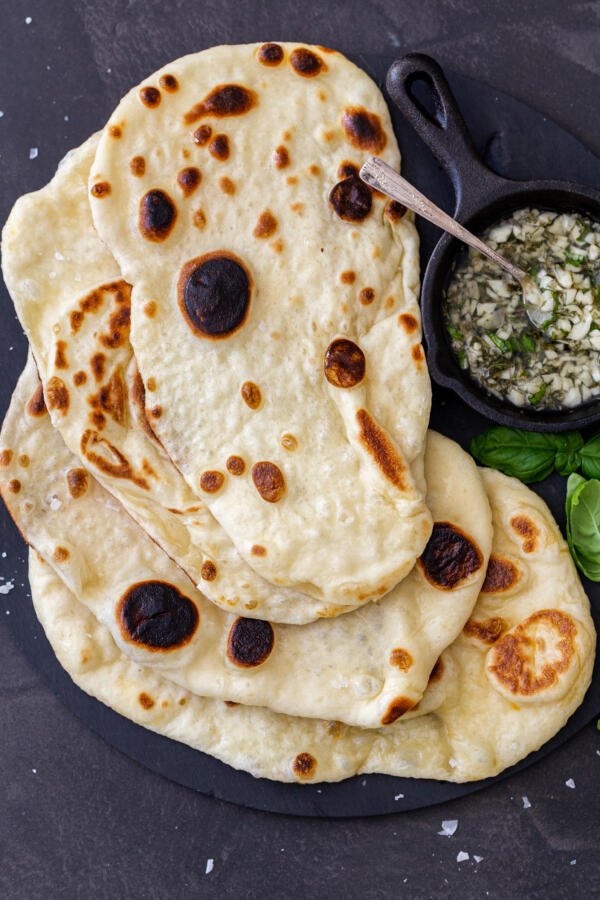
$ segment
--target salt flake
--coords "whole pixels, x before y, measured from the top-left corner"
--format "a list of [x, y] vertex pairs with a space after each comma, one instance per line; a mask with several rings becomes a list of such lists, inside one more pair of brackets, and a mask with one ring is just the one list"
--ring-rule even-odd
[[448, 762], [449, 762], [449, 766], [452, 768], [454, 768], [457, 766], [457, 762], [454, 758], [450, 758]]
[[11, 580], [6, 582], [5, 584], [0, 585], [0, 594], [6, 595], [7, 594], [14, 589], [14, 581]]
[[574, 781], [573, 778], [570, 778], [565, 781], [565, 785], [569, 788], [574, 790], [576, 786]]
[[404, 798], [405, 794], [401, 793], [394, 796], [394, 800], [397, 801]]
[[210, 874], [212, 871], [214, 867], [214, 860], [213, 858], [209, 858], [206, 863], [205, 874]]
[[441, 824], [442, 830], [437, 832], [438, 835], [450, 837], [454, 835], [457, 829], [458, 825], [458, 820], [443, 820]]
[[32, 23], [32, 18], [31, 16], [27, 16], [25, 19], [25, 24], [29, 25], [30, 24]]
[[4, 113], [1, 109], [0, 112], [0, 118], [4, 116]]
[[522, 798], [523, 808], [526, 809], [531, 808], [531, 804], [532, 805], [527, 796], [523, 796]]
[[572, 859], [571, 861], [570, 859], [570, 865], [576, 865], [577, 860], [576, 859]]
[[32, 160], [38, 157], [38, 149], [37, 147], [33, 147], [29, 149], [29, 159]]
[[480, 863], [484, 858], [484, 857], [476, 855], [474, 855], [473, 858], [476, 863]]
[[457, 855], [456, 860], [458, 863], [463, 862], [469, 860], [469, 853], [468, 853], [464, 851], [460, 851]]

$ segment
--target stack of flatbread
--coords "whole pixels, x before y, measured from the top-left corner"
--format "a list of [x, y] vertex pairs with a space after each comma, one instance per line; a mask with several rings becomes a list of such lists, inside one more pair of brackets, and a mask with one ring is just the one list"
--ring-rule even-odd
[[58, 659], [79, 686], [132, 720], [259, 776], [285, 781], [335, 781], [364, 771], [462, 781], [494, 775], [549, 740], [581, 702], [591, 677], [596, 637], [586, 598], [558, 527], [542, 500], [517, 481], [477, 465], [455, 442], [428, 430], [430, 385], [420, 337], [418, 238], [410, 213], [362, 184], [357, 170], [372, 153], [399, 169], [399, 153], [385, 102], [373, 81], [341, 55], [321, 47], [270, 43], [210, 49], [175, 61], [129, 92], [102, 131], [68, 155], [47, 187], [17, 200], [2, 238], [4, 277], [31, 348], [0, 437], [0, 486], [5, 503], [31, 548], [29, 570], [34, 606]]

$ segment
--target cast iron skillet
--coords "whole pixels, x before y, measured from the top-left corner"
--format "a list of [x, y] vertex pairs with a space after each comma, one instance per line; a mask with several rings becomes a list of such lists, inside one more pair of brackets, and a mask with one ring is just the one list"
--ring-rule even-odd
[[[386, 85], [390, 97], [445, 169], [454, 187], [456, 203], [454, 217], [475, 233], [479, 233], [495, 221], [521, 207], [532, 205], [538, 208], [581, 212], [600, 220], [600, 191], [573, 182], [548, 180], [516, 181], [502, 177], [487, 167], [477, 153], [461, 113], [440, 66], [431, 58], [422, 54], [410, 54], [392, 63], [387, 75]], [[488, 418], [500, 424], [536, 431], [559, 431], [580, 428], [600, 420], [600, 398], [565, 411], [522, 410], [507, 401], [503, 402], [483, 390], [460, 368], [451, 348], [441, 316], [442, 300], [462, 244], [445, 233], [434, 248], [424, 275], [421, 294], [422, 318], [429, 370], [436, 382], [455, 391], [467, 404]], [[415, 86], [426, 89], [435, 110], [433, 115], [415, 93]], [[426, 185], [420, 187], [427, 193]]]

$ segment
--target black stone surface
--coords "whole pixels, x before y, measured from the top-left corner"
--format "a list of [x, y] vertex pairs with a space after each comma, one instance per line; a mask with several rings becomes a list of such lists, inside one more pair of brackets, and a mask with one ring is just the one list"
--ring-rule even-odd
[[[293, 819], [245, 810], [198, 795], [149, 773], [94, 736], [45, 688], [4, 631], [0, 645], [2, 671], [0, 829], [0, 895], [10, 897], [95, 897], [276, 896], [541, 897], [594, 896], [600, 894], [598, 773], [600, 740], [593, 724], [540, 764], [482, 793], [433, 809], [376, 819], [334, 821]], [[51, 175], [60, 156], [102, 123], [124, 90], [153, 68], [182, 53], [215, 43], [288, 37], [334, 45], [350, 53], [400, 53], [419, 49], [437, 56], [444, 65], [503, 88], [557, 119], [596, 151], [600, 150], [597, 100], [600, 65], [600, 7], [598, 3], [514, 3], [420, 2], [353, 4], [100, 2], [0, 4], [0, 72], [0, 160], [3, 179], [0, 200], [2, 221], [18, 194], [42, 185]], [[24, 355], [20, 330], [9, 307], [3, 304], [2, 350]], [[458, 829], [452, 838], [437, 835], [442, 819], [458, 819]], [[0, 360], [0, 378], [16, 364], [6, 357]], [[12, 603], [8, 594], [0, 605], [1, 617]], [[470, 853], [468, 861], [457, 863], [459, 850]], [[38, 157], [29, 160], [31, 147], [38, 147]], [[205, 875], [209, 858], [215, 867]]]

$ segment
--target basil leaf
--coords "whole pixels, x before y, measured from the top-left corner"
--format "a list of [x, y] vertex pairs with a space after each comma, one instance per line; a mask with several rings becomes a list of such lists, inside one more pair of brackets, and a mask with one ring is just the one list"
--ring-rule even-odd
[[581, 487], [577, 488], [571, 500], [571, 507], [570, 524], [573, 543], [579, 553], [591, 560], [597, 560], [600, 566], [600, 481], [593, 479], [588, 481]]
[[583, 439], [579, 431], [553, 435], [557, 449], [554, 466], [556, 470], [562, 475], [568, 475], [579, 469], [582, 463], [582, 458], [581, 451], [584, 445]]
[[578, 568], [589, 578], [594, 581], [600, 581], [600, 481], [593, 479], [587, 481], [577, 474], [572, 474], [569, 478], [567, 485], [566, 511], [567, 515], [567, 538], [569, 549]]
[[593, 438], [586, 442], [581, 451], [581, 464], [582, 470], [587, 478], [593, 478], [600, 479], [600, 433]]
[[484, 465], [497, 469], [507, 474], [518, 478], [525, 483], [530, 483], [543, 480], [550, 475], [554, 468], [556, 453], [555, 435], [525, 431], [501, 426], [491, 426], [480, 435], [473, 439], [470, 446], [470, 451], [477, 461]]

